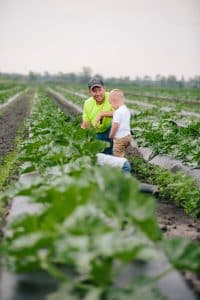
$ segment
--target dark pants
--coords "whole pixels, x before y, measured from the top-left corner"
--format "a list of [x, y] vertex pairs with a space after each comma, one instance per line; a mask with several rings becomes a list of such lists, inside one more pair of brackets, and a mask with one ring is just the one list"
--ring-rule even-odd
[[105, 131], [100, 133], [96, 133], [96, 138], [99, 140], [105, 141], [110, 143], [110, 146], [104, 149], [103, 153], [105, 154], [109, 154], [112, 155], [113, 153], [113, 140], [110, 139], [109, 136], [110, 131], [111, 127], [110, 127]]

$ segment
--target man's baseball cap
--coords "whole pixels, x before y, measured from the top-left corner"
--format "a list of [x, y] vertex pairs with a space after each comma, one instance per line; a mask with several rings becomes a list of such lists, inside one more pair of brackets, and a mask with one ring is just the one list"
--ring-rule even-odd
[[94, 77], [90, 79], [88, 83], [88, 86], [89, 90], [93, 89], [95, 87], [104, 87], [104, 83], [101, 78], [95, 77]]

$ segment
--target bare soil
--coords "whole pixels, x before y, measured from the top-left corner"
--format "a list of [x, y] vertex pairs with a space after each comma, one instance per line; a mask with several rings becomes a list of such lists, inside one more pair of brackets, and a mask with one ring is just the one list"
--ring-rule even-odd
[[[177, 207], [173, 202], [167, 201], [161, 200], [163, 201], [158, 201], [157, 205], [157, 209], [156, 213], [158, 222], [163, 232], [166, 237], [170, 238], [178, 236], [186, 237], [190, 239], [195, 241], [200, 242], [200, 219], [194, 219], [185, 213], [182, 208]], [[200, 275], [189, 272], [183, 272], [183, 276], [191, 288], [197, 293], [197, 297], [200, 296]]]
[[183, 210], [182, 208], [176, 206], [171, 202], [162, 200], [158, 202], [157, 207], [157, 218], [161, 228], [165, 235], [168, 237], [183, 236], [196, 241], [200, 242], [200, 219], [194, 219], [186, 214]]
[[20, 128], [24, 120], [28, 115], [30, 112], [30, 101], [33, 96], [33, 91], [28, 93], [21, 96], [15, 101], [0, 111], [0, 164], [2, 161], [4, 156], [8, 153], [13, 150], [15, 146], [14, 142], [16, 137], [17, 132]]
[[[10, 152], [15, 148], [15, 139], [17, 136], [18, 132], [22, 127], [23, 122], [30, 113], [31, 105], [31, 100], [33, 97], [33, 92], [29, 92], [19, 97], [13, 102], [7, 106], [0, 110], [0, 168], [3, 161], [4, 156]], [[0, 242], [3, 235], [3, 231], [2, 230], [4, 223], [5, 216], [1, 214], [0, 223]], [[15, 174], [8, 179], [11, 180], [16, 179], [17, 175]], [[9, 204], [6, 205], [7, 209], [3, 212], [6, 214], [9, 208]]]

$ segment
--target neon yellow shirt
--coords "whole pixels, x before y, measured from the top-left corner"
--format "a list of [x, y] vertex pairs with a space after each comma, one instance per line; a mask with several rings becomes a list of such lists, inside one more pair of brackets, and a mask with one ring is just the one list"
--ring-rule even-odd
[[[94, 128], [95, 126], [95, 122], [97, 115], [101, 112], [107, 112], [112, 111], [112, 107], [109, 101], [109, 92], [105, 92], [105, 101], [101, 104], [100, 105], [96, 103], [95, 99], [92, 97], [89, 98], [85, 101], [83, 109], [83, 121], [86, 121], [91, 123]], [[98, 125], [98, 127], [96, 130], [96, 132], [103, 132], [107, 130], [110, 127], [112, 119], [111, 117], [104, 117], [102, 123]]]

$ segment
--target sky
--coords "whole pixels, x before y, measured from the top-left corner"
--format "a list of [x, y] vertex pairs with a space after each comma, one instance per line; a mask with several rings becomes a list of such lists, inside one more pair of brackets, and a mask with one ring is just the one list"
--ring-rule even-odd
[[30, 71], [42, 73], [46, 71], [53, 73], [62, 72], [66, 73], [73, 72], [80, 73], [84, 66], [89, 66], [94, 74], [100, 74], [106, 77], [130, 76], [130, 78], [148, 75], [153, 77], [159, 74], [166, 76], [173, 74], [179, 78], [184, 75], [185, 79], [200, 74], [200, 0], [81, 0], [0, 0], [0, 72], [14, 72], [26, 74]]

